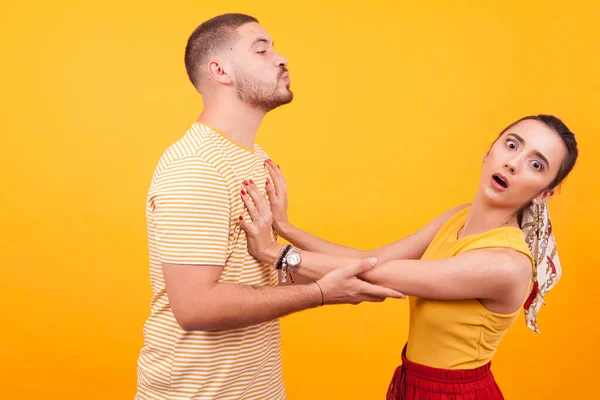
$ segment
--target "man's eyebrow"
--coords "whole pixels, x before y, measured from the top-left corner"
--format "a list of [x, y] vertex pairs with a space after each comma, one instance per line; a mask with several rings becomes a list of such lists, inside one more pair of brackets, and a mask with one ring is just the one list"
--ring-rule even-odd
[[263, 37], [258, 37], [260, 38], [255, 39], [251, 45], [251, 47], [252, 47], [258, 43], [263, 42], [268, 44], [271, 43], [271, 46], [274, 46], [274, 42], [272, 42], [268, 39]]

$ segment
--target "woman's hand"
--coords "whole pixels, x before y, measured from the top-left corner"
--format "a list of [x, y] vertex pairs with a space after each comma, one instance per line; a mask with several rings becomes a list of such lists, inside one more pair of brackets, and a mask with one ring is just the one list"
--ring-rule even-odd
[[266, 190], [269, 197], [270, 206], [273, 222], [273, 226], [275, 230], [280, 236], [285, 237], [284, 231], [290, 226], [287, 214], [288, 205], [287, 186], [280, 168], [270, 160], [265, 161], [265, 165], [269, 172], [273, 180], [273, 183], [266, 186]]
[[[258, 260], [272, 264], [274, 263], [280, 251], [283, 246], [277, 243], [273, 234], [272, 235], [273, 216], [268, 202], [264, 195], [260, 192], [254, 183], [250, 182], [244, 182], [244, 188], [241, 192], [242, 200], [249, 212], [252, 221], [244, 220], [242, 216], [239, 217], [241, 226], [247, 234], [247, 240], [248, 252]], [[267, 181], [267, 188], [273, 185]]]

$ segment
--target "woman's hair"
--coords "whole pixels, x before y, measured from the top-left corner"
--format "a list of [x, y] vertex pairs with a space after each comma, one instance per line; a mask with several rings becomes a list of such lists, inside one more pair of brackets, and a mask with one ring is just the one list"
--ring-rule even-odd
[[[567, 152], [563, 160], [555, 177], [544, 190], [550, 190], [560, 185], [572, 170], [578, 158], [578, 153], [577, 142], [573, 133], [560, 119], [552, 115], [547, 115], [542, 114], [524, 117], [512, 123], [502, 131], [498, 137], [499, 138], [507, 131], [519, 122], [526, 120], [535, 120], [543, 123], [549, 128], [555, 131], [562, 140], [566, 148]], [[519, 226], [521, 224], [523, 211], [531, 205], [531, 201], [519, 209], [517, 213]]]

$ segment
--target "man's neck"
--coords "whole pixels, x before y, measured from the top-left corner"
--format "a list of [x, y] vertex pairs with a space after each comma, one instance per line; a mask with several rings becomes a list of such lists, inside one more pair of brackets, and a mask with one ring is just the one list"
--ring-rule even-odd
[[503, 208], [494, 207], [483, 200], [478, 192], [472, 204], [464, 226], [459, 233], [460, 238], [461, 237], [478, 234], [497, 228], [504, 226], [517, 226], [517, 218], [512, 210]]
[[235, 143], [247, 148], [253, 148], [256, 135], [259, 127], [266, 113], [262, 111], [250, 107], [238, 101], [228, 104], [223, 104], [205, 105], [204, 109], [198, 118], [196, 122], [204, 124], [219, 131]]

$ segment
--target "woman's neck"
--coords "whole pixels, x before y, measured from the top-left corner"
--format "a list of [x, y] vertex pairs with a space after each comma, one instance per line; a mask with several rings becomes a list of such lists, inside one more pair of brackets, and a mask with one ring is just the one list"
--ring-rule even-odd
[[495, 207], [484, 201], [478, 193], [471, 205], [465, 224], [457, 236], [463, 237], [482, 233], [494, 229], [505, 226], [511, 226], [518, 227], [517, 217], [512, 209]]

